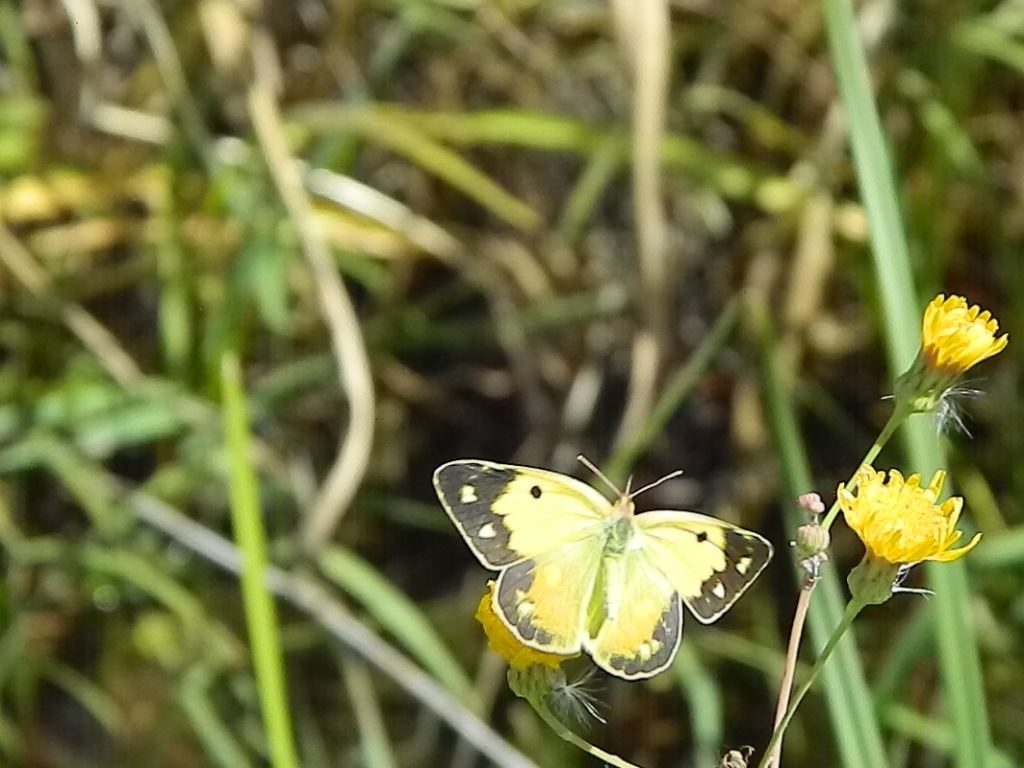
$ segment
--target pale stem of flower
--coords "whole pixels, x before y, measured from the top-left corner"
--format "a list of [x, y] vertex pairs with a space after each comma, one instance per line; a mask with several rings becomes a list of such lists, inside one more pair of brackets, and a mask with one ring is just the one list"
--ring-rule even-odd
[[[794, 616], [787, 652], [785, 667], [778, 697], [774, 727], [777, 731], [785, 716], [791, 692], [803, 630], [810, 601], [810, 597], [818, 580], [813, 575], [809, 575], [800, 593]], [[769, 764], [777, 766], [781, 763], [782, 738], [780, 734]]]
[[768, 768], [775, 750], [800, 704], [842, 638], [856, 617], [867, 604], [861, 601], [853, 600], [848, 604], [841, 620], [816, 661], [809, 674], [808, 678], [798, 691], [790, 704], [782, 721], [776, 728], [760, 762], [758, 768]]
[[[856, 473], [861, 466], [872, 465], [875, 459], [901, 423], [913, 413], [913, 408], [902, 402], [897, 402], [896, 406], [888, 421], [859, 464], [853, 475], [844, 486], [851, 492], [855, 490], [857, 486]], [[824, 529], [828, 530], [838, 515], [840, 510], [839, 500], [837, 496], [821, 524]]]

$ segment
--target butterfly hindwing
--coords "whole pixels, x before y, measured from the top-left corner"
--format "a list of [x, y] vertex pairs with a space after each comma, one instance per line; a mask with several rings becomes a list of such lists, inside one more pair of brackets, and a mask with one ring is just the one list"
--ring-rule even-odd
[[499, 575], [494, 593], [494, 609], [512, 632], [527, 646], [550, 653], [568, 655], [580, 652], [585, 633], [586, 616], [601, 563], [602, 543], [599, 538], [592, 538], [510, 566]]
[[611, 599], [596, 635], [585, 640], [585, 646], [596, 663], [611, 674], [628, 679], [648, 678], [665, 670], [674, 659], [682, 636], [682, 610], [679, 596], [661, 571], [642, 549], [631, 549], [623, 554], [619, 568], [609, 570], [605, 579], [622, 578], [621, 589], [607, 583], [604, 588], [604, 596]]
[[773, 552], [771, 544], [760, 535], [711, 517], [690, 512], [656, 511], [639, 514], [636, 519], [643, 535], [644, 548], [697, 619], [706, 624], [714, 622], [726, 612], [752, 584], [771, 559]]
[[548, 471], [476, 460], [458, 460], [443, 465], [434, 472], [434, 485], [443, 506], [473, 552], [485, 567], [497, 570], [553, 549], [568, 546], [591, 535], [611, 509], [609, 502], [594, 489], [578, 480]]

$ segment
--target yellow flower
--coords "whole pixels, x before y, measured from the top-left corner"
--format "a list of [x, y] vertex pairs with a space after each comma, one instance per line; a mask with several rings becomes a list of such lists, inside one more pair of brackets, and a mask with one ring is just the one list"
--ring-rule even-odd
[[852, 596], [863, 605], [884, 603], [894, 593], [911, 565], [926, 560], [948, 562], [963, 556], [977, 544], [981, 535], [977, 533], [966, 546], [953, 550], [953, 546], [963, 534], [955, 528], [964, 502], [961, 497], [952, 497], [941, 504], [936, 503], [945, 479], [945, 471], [936, 472], [928, 488], [921, 488], [919, 474], [906, 479], [895, 469], [889, 470], [887, 483], [885, 472], [876, 472], [871, 466], [862, 466], [855, 475], [856, 493], [841, 483], [836, 494], [847, 522], [866, 546], [865, 556], [847, 577]]
[[940, 372], [953, 375], [961, 374], [982, 361], [1000, 352], [1008, 344], [1008, 334], [1004, 334], [997, 339], [995, 335], [999, 326], [988, 310], [982, 312], [977, 305], [968, 306], [966, 299], [960, 296], [945, 297], [940, 293], [925, 309], [922, 330], [922, 354], [927, 365]]
[[525, 645], [513, 635], [506, 625], [497, 615], [493, 607], [494, 581], [488, 581], [488, 590], [479, 603], [475, 617], [480, 622], [488, 639], [488, 647], [503, 657], [512, 667], [524, 670], [534, 665], [544, 665], [556, 669], [566, 660], [575, 656], [556, 655], [535, 650]]
[[939, 295], [926, 307], [922, 327], [922, 345], [913, 365], [895, 381], [895, 398], [912, 412], [929, 412], [939, 409], [940, 415], [955, 416], [955, 410], [948, 396], [956, 393], [953, 387], [961, 375], [980, 362], [1000, 352], [1008, 344], [1008, 333], [996, 338], [998, 323], [987, 310], [983, 311], [976, 305], [969, 306], [964, 297]]
[[963, 556], [978, 543], [981, 533], [977, 534], [966, 546], [953, 550], [952, 546], [961, 538], [962, 532], [955, 529], [963, 506], [963, 497], [952, 497], [940, 504], [936, 503], [945, 479], [945, 471], [936, 472], [928, 488], [922, 488], [920, 474], [906, 479], [895, 469], [889, 470], [887, 483], [885, 473], [864, 465], [856, 474], [856, 493], [840, 484], [837, 495], [847, 523], [864, 543], [869, 555], [894, 565], [912, 564], [927, 560], [947, 562]]

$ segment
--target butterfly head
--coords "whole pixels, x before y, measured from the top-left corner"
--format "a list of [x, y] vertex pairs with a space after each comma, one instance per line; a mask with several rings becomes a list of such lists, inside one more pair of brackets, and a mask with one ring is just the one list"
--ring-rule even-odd
[[634, 517], [635, 512], [635, 504], [631, 496], [624, 493], [619, 493], [612, 505], [614, 512], [619, 516], [626, 518]]
[[616, 499], [613, 505], [614, 511], [624, 517], [632, 517], [635, 513], [635, 506], [634, 499], [641, 494], [669, 480], [676, 478], [682, 474], [682, 470], [676, 470], [651, 483], [646, 485], [635, 491], [631, 491], [632, 476], [628, 480], [624, 491], [620, 490], [597, 466], [581, 454], [576, 457], [580, 462], [594, 473], [615, 495]]

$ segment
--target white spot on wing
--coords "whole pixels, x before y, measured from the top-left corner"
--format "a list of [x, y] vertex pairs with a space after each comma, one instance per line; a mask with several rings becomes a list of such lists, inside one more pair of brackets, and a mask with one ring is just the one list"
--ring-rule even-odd
[[717, 581], [711, 591], [714, 596], [719, 599], [724, 599], [726, 594], [724, 586], [721, 581]]
[[748, 556], [745, 556], [738, 559], [734, 565], [735, 569], [740, 575], [745, 576], [747, 575], [753, 562], [752, 558]]
[[477, 502], [478, 498], [475, 486], [466, 484], [462, 486], [459, 491], [459, 498], [461, 503], [466, 504]]
[[492, 539], [497, 536], [497, 532], [493, 524], [494, 523], [487, 523], [480, 528], [477, 533], [477, 536], [482, 539]]

